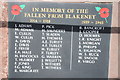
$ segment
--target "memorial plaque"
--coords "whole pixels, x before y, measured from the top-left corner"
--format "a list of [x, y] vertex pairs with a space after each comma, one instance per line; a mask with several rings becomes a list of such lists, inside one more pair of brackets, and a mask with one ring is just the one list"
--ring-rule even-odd
[[8, 12], [9, 16], [9, 21], [8, 25], [9, 29], [9, 78], [108, 78], [109, 56], [110, 37], [112, 12], [112, 3], [63, 3], [41, 2], [23, 2], [25, 3], [19, 2], [21, 3], [15, 2], [10, 2], [9, 4], [9, 8]]

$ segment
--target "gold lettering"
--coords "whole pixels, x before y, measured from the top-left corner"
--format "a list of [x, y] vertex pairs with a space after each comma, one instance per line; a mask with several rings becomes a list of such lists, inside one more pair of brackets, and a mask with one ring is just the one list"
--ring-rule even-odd
[[64, 13], [65, 11], [65, 9], [57, 8], [40, 8], [40, 12], [46, 12], [59, 13]]
[[76, 9], [76, 13], [88, 13], [88, 9]]
[[41, 18], [46, 18], [46, 14], [38, 13], [24, 13], [25, 18], [26, 17], [30, 17]]
[[64, 15], [62, 14], [48, 14], [48, 18], [64, 18]]
[[39, 8], [32, 8], [32, 11], [35, 12], [39, 12]]

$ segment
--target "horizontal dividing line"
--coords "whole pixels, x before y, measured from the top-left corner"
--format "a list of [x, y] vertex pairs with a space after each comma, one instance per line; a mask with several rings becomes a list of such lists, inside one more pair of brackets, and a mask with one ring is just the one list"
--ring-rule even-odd
[[40, 24], [36, 23], [28, 23], [14, 22], [9, 22], [8, 24], [8, 28], [15, 28], [15, 24], [18, 24], [16, 25], [21, 24], [27, 25], [25, 24], [30, 25], [32, 25], [32, 28], [28, 27], [18, 27], [16, 28], [23, 29], [21, 28], [28, 29], [40, 30], [44, 29], [42, 27], [42, 25], [46, 25], [44, 26], [49, 25], [56, 27], [53, 29], [53, 28], [48, 29], [51, 30], [55, 30], [55, 29], [64, 30], [70, 32], [71, 32], [71, 30], [72, 26], [73, 26], [73, 30], [74, 28], [73, 32], [86, 31], [97, 31], [97, 29], [79, 29], [79, 27], [83, 27], [82, 28], [86, 27], [90, 28], [89, 27], [93, 28], [96, 27], [102, 27], [105, 29], [99, 30], [98, 29], [99, 33], [103, 34], [101, 33], [106, 34], [120, 34], [120, 27], [112, 27], [98, 26], [88, 26], [78, 25], [68, 25], [54, 24], [42, 24], [38, 23]]
[[120, 80], [119, 78], [3, 78], [0, 80]]

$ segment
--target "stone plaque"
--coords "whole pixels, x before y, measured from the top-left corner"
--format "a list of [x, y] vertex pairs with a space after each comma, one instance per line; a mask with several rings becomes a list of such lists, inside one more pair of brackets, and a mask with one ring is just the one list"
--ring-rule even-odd
[[109, 57], [110, 41], [111, 24], [112, 8], [112, 3], [62, 3], [40, 2], [26, 2], [22, 3], [14, 2], [9, 2], [9, 8], [8, 12], [9, 16], [9, 24], [8, 22], [9, 30], [9, 78], [108, 78]]

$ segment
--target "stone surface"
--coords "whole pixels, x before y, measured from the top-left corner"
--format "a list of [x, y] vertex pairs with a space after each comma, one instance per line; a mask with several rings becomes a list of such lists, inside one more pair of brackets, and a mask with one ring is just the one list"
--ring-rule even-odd
[[[7, 78], [8, 65], [7, 61], [8, 63], [8, 32], [7, 23], [8, 19], [7, 12], [7, 6], [8, 4], [2, 1], [8, 1], [6, 0], [0, 0], [0, 79], [3, 78]], [[111, 53], [112, 51], [113, 55], [111, 55], [112, 60], [111, 60], [110, 64], [111, 62], [110, 66], [111, 64], [110, 70], [111, 74], [109, 75], [112, 77], [116, 77], [118, 76], [117, 71], [118, 73], [118, 66], [117, 66], [113, 64], [118, 64], [118, 62], [116, 62], [116, 58], [118, 61], [118, 55], [117, 57], [118, 49], [118, 45], [114, 45], [117, 44], [118, 44], [118, 36], [117, 34], [113, 34], [112, 37], [113, 37], [112, 41], [117, 41], [111, 44], [114, 44], [110, 46], [114, 46], [112, 47], [111, 48]], [[101, 0], [99, 0], [104, 2], [105, 1], [109, 2], [107, 1], [114, 1], [118, 2], [120, 0]], [[31, 1], [29, 0], [15, 0], [18, 1]], [[35, 0], [38, 1], [48, 1], [48, 0]], [[89, 0], [80, 0], [83, 1], [91, 1]], [[63, 0], [58, 0], [61, 2], [63, 2]], [[79, 0], [74, 0], [74, 2], [78, 1]], [[49, 1], [53, 1], [54, 0], [50, 0]], [[69, 2], [70, 0], [69, 1], [67, 0], [65, 1], [67, 1]], [[97, 0], [92, 0], [95, 1]], [[30, 0], [32, 1], [34, 0]], [[117, 54], [114, 54], [115, 53]]]

